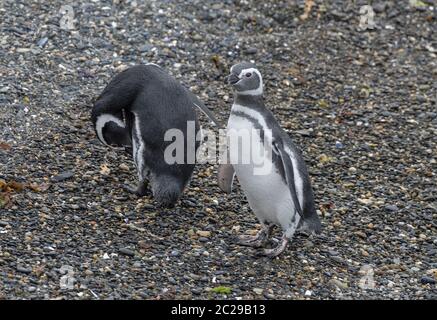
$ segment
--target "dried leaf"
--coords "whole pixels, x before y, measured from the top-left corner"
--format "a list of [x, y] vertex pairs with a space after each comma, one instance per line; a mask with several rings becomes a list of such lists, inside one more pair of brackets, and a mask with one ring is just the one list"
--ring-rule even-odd
[[50, 184], [46, 183], [36, 184], [38, 183], [30, 183], [27, 185], [30, 190], [37, 192], [43, 192], [48, 190], [50, 186]]
[[39, 188], [38, 184], [34, 183], [29, 183], [28, 186], [30, 190], [31, 188], [31, 190], [36, 192], [40, 192], [40, 188]]
[[7, 183], [7, 187], [12, 190], [14, 191], [21, 192], [25, 187], [25, 185], [21, 183], [14, 181], [10, 181]]
[[331, 162], [333, 160], [332, 157], [330, 157], [325, 154], [321, 154], [318, 158], [319, 161], [321, 161], [319, 162], [323, 164]]
[[300, 19], [304, 21], [305, 20], [308, 18], [313, 6], [314, 6], [314, 0], [305, 0], [305, 5], [304, 12], [300, 17]]
[[0, 142], [0, 150], [4, 150], [7, 151], [11, 149], [11, 146], [8, 144], [4, 142]]
[[213, 55], [211, 58], [212, 62], [214, 63], [217, 68], [219, 68], [220, 62], [221, 64], [220, 57], [217, 55]]
[[103, 175], [108, 175], [110, 174], [110, 170], [108, 166], [105, 164], [104, 164], [100, 166], [100, 170], [101, 168], [100, 173]]
[[11, 204], [11, 200], [9, 194], [10, 193], [5, 192], [1, 192], [0, 195], [0, 208], [6, 208], [10, 206]]

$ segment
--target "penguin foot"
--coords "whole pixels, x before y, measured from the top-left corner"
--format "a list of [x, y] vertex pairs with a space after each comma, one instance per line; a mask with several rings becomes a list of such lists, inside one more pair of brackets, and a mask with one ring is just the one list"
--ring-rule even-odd
[[237, 242], [239, 245], [248, 246], [252, 247], [257, 248], [263, 247], [267, 242], [268, 238], [270, 235], [272, 231], [273, 227], [273, 225], [268, 225], [270, 226], [265, 227], [254, 236], [247, 235], [243, 235], [239, 236]]
[[276, 257], [282, 253], [286, 248], [289, 240], [288, 239], [286, 236], [283, 236], [282, 239], [279, 244], [275, 247], [271, 249], [264, 249], [263, 254], [265, 256], [272, 258]]
[[259, 248], [261, 247], [265, 244], [266, 240], [267, 239], [260, 236], [258, 234], [254, 236], [244, 235], [239, 236], [237, 240], [237, 244], [244, 246], [254, 247], [255, 248]]

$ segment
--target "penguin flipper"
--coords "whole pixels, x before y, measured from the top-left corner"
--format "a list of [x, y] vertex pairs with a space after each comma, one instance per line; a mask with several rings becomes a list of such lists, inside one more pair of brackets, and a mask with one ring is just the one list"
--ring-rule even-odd
[[300, 204], [297, 195], [294, 180], [294, 171], [292, 162], [290, 158], [286, 153], [283, 147], [283, 144], [273, 140], [273, 145], [274, 151], [276, 151], [280, 158], [284, 171], [286, 180], [290, 191], [291, 197], [295, 205], [296, 210], [303, 220], [304, 218], [301, 205]]
[[205, 106], [203, 102], [198, 99], [197, 96], [187, 89], [186, 90], [191, 99], [194, 106], [195, 106], [206, 115], [209, 119], [211, 121], [217, 126], [220, 128], [222, 128], [222, 126], [221, 122], [217, 120], [217, 119], [211, 111]]
[[220, 164], [218, 170], [218, 184], [219, 188], [228, 194], [232, 192], [232, 186], [235, 175], [235, 172], [233, 167], [232, 164], [226, 163], [228, 164]]

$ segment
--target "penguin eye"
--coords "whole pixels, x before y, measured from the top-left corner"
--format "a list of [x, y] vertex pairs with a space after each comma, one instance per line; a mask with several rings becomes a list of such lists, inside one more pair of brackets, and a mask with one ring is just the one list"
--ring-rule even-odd
[[248, 72], [250, 73], [246, 73], [245, 76], [247, 77], [251, 77], [252, 73]]

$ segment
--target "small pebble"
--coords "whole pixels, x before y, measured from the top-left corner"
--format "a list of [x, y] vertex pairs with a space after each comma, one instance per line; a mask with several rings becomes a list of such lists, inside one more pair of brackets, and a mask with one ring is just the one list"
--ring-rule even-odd
[[400, 209], [395, 205], [386, 205], [385, 208], [386, 211], [392, 212], [396, 212]]
[[68, 179], [74, 176], [74, 173], [71, 171], [66, 171], [53, 177], [52, 178], [51, 180], [54, 182], [60, 182]]
[[47, 44], [48, 40], [48, 38], [47, 37], [43, 37], [45, 38], [41, 38], [38, 42], [37, 45], [42, 48]]
[[22, 266], [18, 265], [20, 266], [17, 266], [16, 270], [19, 272], [23, 273], [28, 274], [32, 272], [32, 270], [33, 269]]
[[171, 253], [172, 256], [174, 257], [178, 257], [180, 254], [181, 253], [177, 250], [173, 250]]
[[423, 276], [422, 278], [421, 276], [420, 282], [423, 284], [436, 284], [436, 280], [433, 278], [427, 276]]
[[122, 254], [128, 256], [135, 256], [135, 252], [128, 248], [122, 248], [118, 251]]

